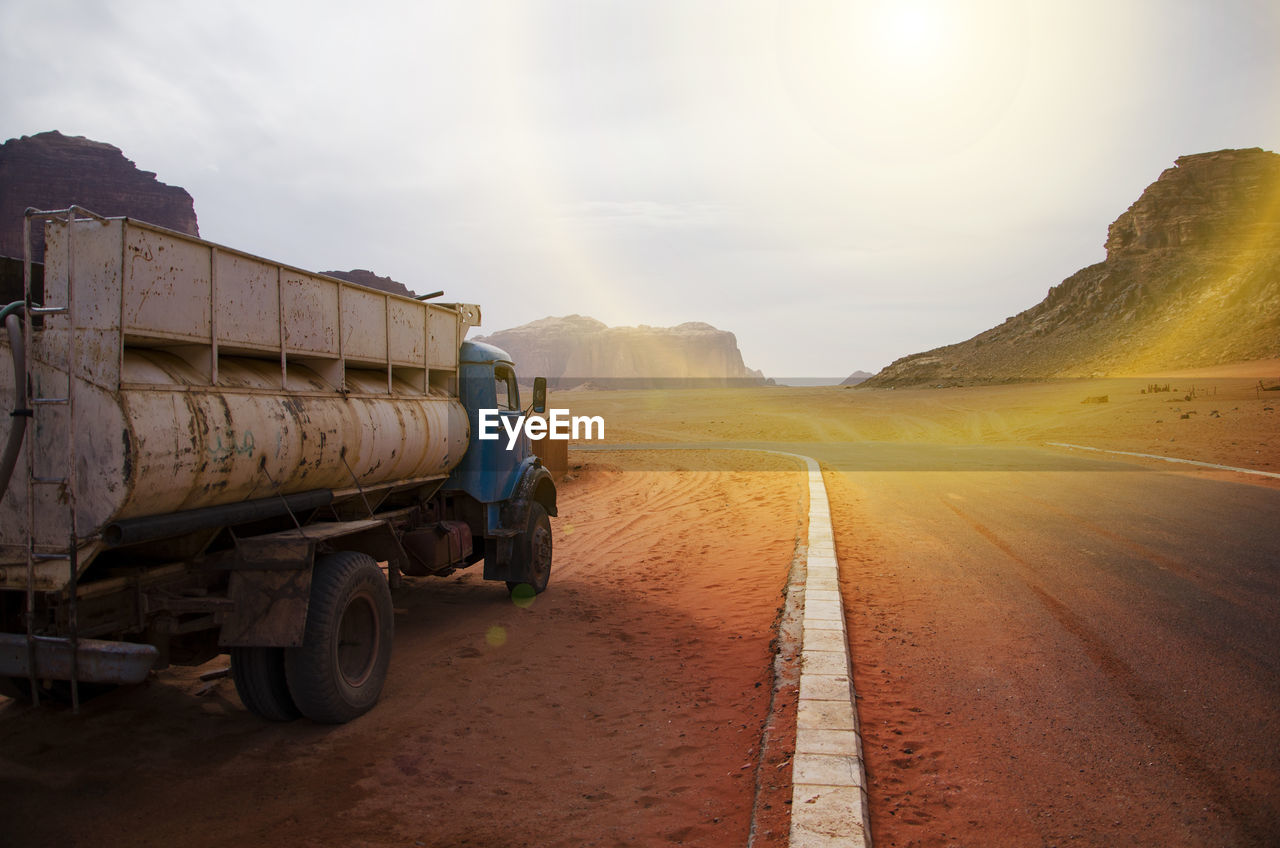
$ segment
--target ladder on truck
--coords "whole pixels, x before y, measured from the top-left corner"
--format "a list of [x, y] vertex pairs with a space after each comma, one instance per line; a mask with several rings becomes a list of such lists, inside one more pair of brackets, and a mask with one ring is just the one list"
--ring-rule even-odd
[[[76, 263], [75, 234], [77, 221], [106, 219], [76, 205], [63, 210], [45, 211], [27, 208], [24, 220], [24, 343], [26, 364], [27, 408], [21, 412], [31, 418], [26, 440], [26, 548], [27, 598], [25, 618], [29, 685], [33, 704], [39, 705], [41, 676], [37, 664], [38, 644], [65, 649], [70, 657], [70, 693], [73, 712], [78, 713], [80, 703], [78, 650], [79, 646], [77, 612], [79, 540], [76, 523], [77, 456], [76, 421], [76, 395], [79, 336], [76, 319]], [[47, 254], [41, 304], [33, 303], [31, 266], [32, 262], [31, 222], [61, 221], [66, 224], [65, 292], [51, 293]], [[36, 632], [36, 565], [50, 561], [66, 561], [68, 574], [65, 635], [53, 636]], [[36, 493], [49, 486], [58, 489], [58, 500], [65, 506], [67, 534], [66, 545], [37, 545]], [[50, 320], [66, 324], [66, 345], [43, 343], [38, 348], [44, 356], [43, 377], [53, 374], [66, 375], [65, 389], [58, 378], [53, 386], [43, 379], [38, 386], [34, 378], [35, 332], [47, 341]], [[40, 457], [39, 428], [52, 426], [52, 409], [65, 410], [62, 434], [66, 444], [61, 457]], [[62, 471], [52, 470], [61, 458]], [[47, 465], [51, 473], [41, 474]], [[36, 317], [42, 320], [37, 329]]]

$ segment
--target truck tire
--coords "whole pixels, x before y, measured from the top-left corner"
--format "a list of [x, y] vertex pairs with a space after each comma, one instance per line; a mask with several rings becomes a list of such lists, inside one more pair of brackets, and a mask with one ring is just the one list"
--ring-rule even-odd
[[290, 694], [285, 672], [284, 649], [276, 647], [240, 647], [231, 649], [231, 670], [237, 692], [245, 708], [266, 720], [281, 722], [293, 721], [302, 715]]
[[553, 555], [552, 534], [548, 515], [541, 503], [534, 501], [530, 506], [526, 530], [516, 538], [512, 562], [513, 572], [524, 579], [507, 582], [507, 587], [513, 596], [542, 593], [548, 586]]
[[345, 550], [318, 558], [314, 571], [303, 646], [284, 649], [284, 665], [290, 693], [301, 714], [319, 723], [342, 724], [364, 714], [377, 703], [389, 668], [393, 630], [393, 606], [387, 579], [371, 556]]

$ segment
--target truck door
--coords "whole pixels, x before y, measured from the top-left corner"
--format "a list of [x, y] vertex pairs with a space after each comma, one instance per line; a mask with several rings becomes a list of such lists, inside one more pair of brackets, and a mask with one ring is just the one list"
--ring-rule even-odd
[[[512, 495], [522, 466], [530, 455], [528, 441], [522, 435], [508, 451], [509, 438], [507, 427], [498, 422], [496, 439], [480, 440], [481, 412], [496, 410], [496, 418], [491, 411], [488, 421], [504, 420], [510, 428], [515, 429], [522, 413], [515, 369], [506, 353], [490, 345], [468, 341], [460, 347], [460, 395], [467, 412], [471, 430], [467, 453], [455, 470], [447, 487], [460, 489], [481, 503], [490, 504], [506, 500]], [[491, 422], [489, 432], [495, 429]]]

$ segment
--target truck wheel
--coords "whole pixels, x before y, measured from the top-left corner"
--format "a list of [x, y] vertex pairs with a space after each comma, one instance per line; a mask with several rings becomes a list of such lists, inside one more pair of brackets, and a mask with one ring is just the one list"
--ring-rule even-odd
[[244, 706], [253, 713], [269, 721], [285, 722], [297, 719], [301, 714], [290, 693], [286, 678], [284, 662], [284, 649], [276, 647], [240, 647], [230, 649], [232, 674], [237, 692]]
[[389, 668], [393, 630], [393, 607], [388, 581], [374, 560], [364, 553], [345, 551], [325, 556], [317, 560], [313, 577], [303, 646], [284, 650], [284, 664], [289, 690], [301, 714], [317, 722], [334, 724], [348, 722], [371, 709], [378, 700]]
[[530, 588], [533, 594], [539, 594], [546, 590], [549, 581], [553, 552], [551, 528], [548, 515], [541, 503], [535, 501], [530, 506], [526, 529], [516, 540], [512, 565], [515, 573], [523, 576], [523, 580], [507, 581], [508, 590], [515, 596], [519, 593], [528, 595]]

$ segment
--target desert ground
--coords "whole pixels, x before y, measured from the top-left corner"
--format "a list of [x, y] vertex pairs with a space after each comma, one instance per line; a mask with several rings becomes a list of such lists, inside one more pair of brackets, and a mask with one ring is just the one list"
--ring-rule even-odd
[[606, 419], [606, 444], [575, 445], [562, 488], [551, 589], [525, 609], [469, 571], [441, 580], [415, 580], [397, 594], [396, 645], [388, 687], [374, 712], [343, 727], [265, 723], [242, 711], [223, 662], [156, 673], [148, 684], [99, 697], [74, 716], [64, 709], [0, 702], [0, 793], [5, 845], [786, 845], [789, 790], [788, 722], [794, 723], [794, 686], [773, 674], [783, 590], [804, 519], [804, 478], [795, 462], [742, 449], [769, 446], [817, 457], [828, 481], [863, 735], [873, 839], [878, 846], [1105, 845], [1273, 845], [1280, 841], [1280, 539], [1280, 479], [1055, 446], [1059, 444], [1173, 457], [1280, 474], [1280, 390], [1280, 361], [1196, 373], [952, 389], [857, 390], [834, 387], [553, 393], [551, 404]]

